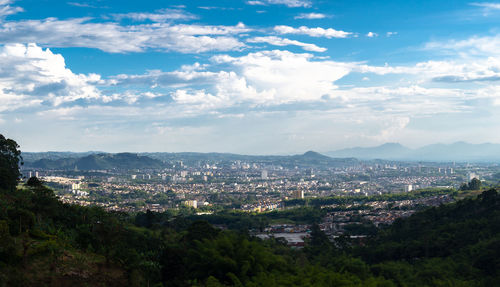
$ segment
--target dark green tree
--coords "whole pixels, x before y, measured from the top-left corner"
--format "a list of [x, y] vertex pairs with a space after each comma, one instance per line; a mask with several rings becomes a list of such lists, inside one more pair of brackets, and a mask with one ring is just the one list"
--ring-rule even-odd
[[7, 139], [0, 133], [0, 189], [12, 191], [16, 189], [17, 181], [21, 175], [19, 170], [19, 166], [22, 162], [21, 152], [18, 148], [20, 147], [15, 141], [11, 139]]
[[32, 177], [30, 177], [26, 183], [26, 186], [33, 187], [39, 187], [43, 185], [43, 182], [36, 177], [34, 176]]
[[476, 178], [473, 178], [469, 183], [469, 190], [479, 190], [481, 189], [481, 185], [482, 185], [480, 180]]

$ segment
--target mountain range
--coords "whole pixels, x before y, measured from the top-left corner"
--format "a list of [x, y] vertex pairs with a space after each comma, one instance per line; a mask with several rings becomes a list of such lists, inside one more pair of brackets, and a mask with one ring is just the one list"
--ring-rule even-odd
[[187, 164], [191, 165], [197, 162], [209, 161], [214, 162], [229, 162], [238, 161], [257, 162], [265, 164], [289, 167], [299, 166], [304, 167], [316, 167], [320, 166], [341, 167], [359, 164], [359, 160], [371, 160], [378, 159], [382, 160], [405, 161], [448, 162], [454, 161], [461, 162], [500, 162], [500, 144], [471, 144], [463, 142], [458, 142], [451, 144], [434, 144], [415, 149], [409, 148], [397, 143], [388, 143], [374, 147], [356, 147], [327, 152], [323, 154], [312, 151], [297, 155], [260, 155], [244, 155], [225, 153], [199, 153], [193, 152], [171, 153], [162, 152], [142, 153], [117, 153], [87, 152], [83, 153], [61, 152], [44, 152], [40, 153], [26, 152], [22, 154], [26, 168], [61, 169], [99, 170], [108, 169], [156, 169], [165, 167], [167, 163], [182, 161]]
[[224, 153], [195, 153], [191, 152], [181, 153], [142, 153], [138, 154], [130, 153], [94, 153], [90, 152], [84, 153], [55, 152], [33, 153], [22, 153], [26, 168], [58, 169], [69, 170], [77, 169], [82, 170], [102, 170], [119, 169], [123, 170], [140, 169], [157, 169], [166, 167], [168, 163], [172, 164], [181, 161], [191, 166], [200, 162], [216, 162], [231, 163], [235, 161], [250, 162], [256, 162], [271, 165], [279, 165], [292, 168], [296, 166], [305, 167], [315, 167], [322, 166], [335, 167], [350, 166], [358, 164], [358, 160], [351, 158], [332, 158], [313, 151], [309, 151], [303, 154], [284, 156], [265, 155], [261, 156], [249, 155], [243, 155]]
[[464, 142], [457, 142], [452, 144], [434, 144], [415, 149], [409, 148], [397, 143], [388, 143], [373, 147], [356, 147], [327, 152], [324, 154], [334, 157], [354, 157], [362, 160], [381, 159], [385, 160], [422, 161], [440, 162], [447, 161], [472, 162], [493, 162], [500, 161], [500, 144], [493, 144], [489, 143], [479, 144], [472, 144]]
[[[68, 154], [64, 153], [65, 157], [60, 157], [56, 154], [50, 153], [51, 158], [43, 158], [33, 161], [25, 160], [25, 166], [27, 167], [49, 169], [61, 169], [70, 170], [74, 169], [85, 170], [98, 170], [121, 169], [129, 170], [132, 169], [153, 169], [162, 168], [164, 165], [162, 161], [145, 156], [141, 156], [133, 153], [120, 153], [114, 154], [102, 153], [85, 155], [86, 153], [79, 155], [78, 153]], [[29, 155], [28, 158], [39, 158], [37, 155]]]

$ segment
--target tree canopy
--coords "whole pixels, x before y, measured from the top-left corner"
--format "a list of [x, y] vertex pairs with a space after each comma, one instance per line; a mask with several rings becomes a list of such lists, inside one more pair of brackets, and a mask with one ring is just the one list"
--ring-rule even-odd
[[17, 180], [20, 178], [21, 174], [19, 170], [19, 166], [22, 162], [21, 151], [19, 150], [19, 146], [14, 140], [5, 138], [1, 133], [0, 136], [0, 189], [13, 191], [17, 184]]

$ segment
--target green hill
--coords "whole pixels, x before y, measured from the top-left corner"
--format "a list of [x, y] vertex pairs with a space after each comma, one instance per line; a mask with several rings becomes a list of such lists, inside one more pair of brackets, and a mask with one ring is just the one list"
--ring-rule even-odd
[[130, 153], [106, 154], [93, 154], [77, 158], [44, 159], [42, 159], [32, 162], [27, 162], [25, 166], [33, 168], [54, 169], [65, 169], [69, 170], [77, 168], [80, 170], [103, 170], [118, 169], [122, 170], [139, 169], [157, 169], [163, 167], [163, 163], [159, 160], [148, 157]]

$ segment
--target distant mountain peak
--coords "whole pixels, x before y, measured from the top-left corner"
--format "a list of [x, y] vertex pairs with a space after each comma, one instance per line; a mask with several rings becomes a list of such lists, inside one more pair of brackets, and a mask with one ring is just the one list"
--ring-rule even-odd
[[399, 143], [391, 142], [387, 142], [389, 143], [385, 143], [379, 146], [380, 147], [405, 147]]
[[317, 152], [311, 150], [306, 152], [302, 155], [305, 156], [323, 156], [323, 155]]
[[338, 150], [326, 153], [333, 157], [353, 157], [363, 159], [407, 160], [428, 161], [471, 161], [492, 162], [500, 160], [500, 144], [493, 144], [489, 143], [483, 144], [471, 144], [463, 141], [459, 141], [454, 143], [448, 144], [438, 143], [429, 145], [415, 149], [408, 148], [398, 143], [387, 143], [373, 147], [357, 147]]
[[314, 151], [306, 151], [302, 156], [302, 157], [312, 159], [331, 159], [330, 157]]

